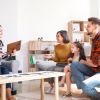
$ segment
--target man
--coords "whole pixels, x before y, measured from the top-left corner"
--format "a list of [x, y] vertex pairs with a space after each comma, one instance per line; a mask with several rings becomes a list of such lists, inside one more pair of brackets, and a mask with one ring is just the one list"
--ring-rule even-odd
[[[5, 74], [9, 74], [9, 69], [8, 71], [7, 65], [2, 62], [2, 59], [4, 55], [3, 50], [2, 50], [4, 46], [2, 41], [3, 29], [1, 25], [0, 26], [0, 75]], [[11, 92], [12, 92], [11, 85], [11, 83], [7, 83], [6, 85], [7, 99], [8, 100], [14, 100], [14, 99]], [[1, 92], [1, 91], [0, 90], [0, 92]]]
[[[91, 56], [91, 60], [87, 61], [89, 60], [85, 61], [81, 60], [80, 62], [74, 62], [71, 64], [71, 68], [72, 76], [76, 83], [78, 88], [82, 89], [84, 93], [91, 97], [92, 98], [96, 100], [100, 100], [100, 93], [99, 95], [94, 87], [96, 86], [96, 85], [100, 85], [100, 82], [97, 84], [96, 81], [94, 86], [93, 84], [89, 85], [84, 82], [83, 82], [85, 78], [83, 77], [86, 76], [90, 76], [90, 77], [94, 75], [95, 74], [100, 73], [100, 19], [93, 17], [90, 18], [88, 18], [88, 22], [87, 29], [88, 35], [91, 35], [93, 39], [92, 40], [92, 45]], [[100, 78], [99, 76], [98, 78]]]

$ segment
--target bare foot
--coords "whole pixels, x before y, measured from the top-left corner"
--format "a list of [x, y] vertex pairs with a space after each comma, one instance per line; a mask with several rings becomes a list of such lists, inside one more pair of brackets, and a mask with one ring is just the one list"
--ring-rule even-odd
[[12, 95], [11, 97], [7, 97], [7, 100], [16, 100]]
[[71, 97], [72, 96], [71, 93], [69, 93], [65, 92], [63, 95], [63, 97]]

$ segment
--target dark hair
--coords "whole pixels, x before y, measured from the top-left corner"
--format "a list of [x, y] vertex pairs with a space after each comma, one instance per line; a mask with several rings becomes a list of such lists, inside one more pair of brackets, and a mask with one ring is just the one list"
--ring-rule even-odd
[[75, 44], [75, 45], [78, 49], [79, 47], [80, 53], [79, 61], [83, 59], [84, 60], [86, 60], [86, 58], [85, 54], [84, 49], [81, 43], [77, 42], [72, 43]]
[[88, 21], [93, 23], [91, 24], [96, 24], [100, 25], [100, 19], [99, 18], [91, 17], [87, 19], [89, 20]]
[[70, 42], [67, 34], [67, 31], [63, 30], [61, 30], [57, 32], [57, 34], [60, 33], [60, 34], [63, 38], [63, 43], [69, 43]]
[[0, 41], [0, 47], [4, 46], [3, 42], [2, 41], [1, 39]]

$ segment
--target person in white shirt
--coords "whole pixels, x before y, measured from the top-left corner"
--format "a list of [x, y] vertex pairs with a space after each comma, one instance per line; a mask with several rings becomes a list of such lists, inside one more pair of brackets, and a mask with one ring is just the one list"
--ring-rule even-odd
[[[0, 72], [1, 76], [3, 74], [9, 74], [9, 71], [5, 63], [4, 65], [2, 62], [2, 60], [5, 56], [4, 52], [3, 54], [3, 49], [4, 45], [2, 41], [3, 29], [1, 25], [0, 26]], [[14, 100], [14, 97], [12, 95], [11, 83], [7, 83], [6, 85], [7, 99], [8, 100]]]

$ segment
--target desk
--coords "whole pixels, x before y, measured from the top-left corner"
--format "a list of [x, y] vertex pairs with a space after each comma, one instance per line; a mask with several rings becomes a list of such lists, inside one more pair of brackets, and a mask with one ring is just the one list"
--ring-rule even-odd
[[0, 76], [1, 92], [2, 90], [1, 95], [1, 100], [6, 100], [6, 83], [10, 83], [22, 81], [27, 81], [31, 80], [40, 79], [41, 81], [41, 100], [44, 100], [44, 80], [45, 78], [49, 78], [54, 77], [55, 81], [55, 100], [59, 100], [59, 96], [58, 83], [58, 78], [59, 76], [63, 76], [66, 75], [62, 72], [58, 72], [46, 71], [40, 71], [36, 72], [31, 72], [23, 73], [15, 74], [1, 75]]

